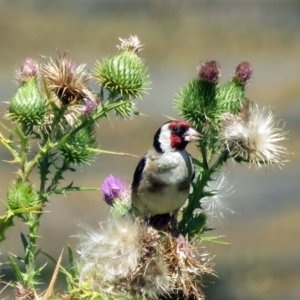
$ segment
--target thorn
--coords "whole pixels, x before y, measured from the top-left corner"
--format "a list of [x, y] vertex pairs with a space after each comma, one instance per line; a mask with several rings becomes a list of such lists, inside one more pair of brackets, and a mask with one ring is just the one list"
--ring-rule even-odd
[[20, 159], [19, 158], [15, 158], [15, 159], [10, 161], [4, 160], [3, 161], [3, 162], [10, 163], [11, 164], [20, 163]]

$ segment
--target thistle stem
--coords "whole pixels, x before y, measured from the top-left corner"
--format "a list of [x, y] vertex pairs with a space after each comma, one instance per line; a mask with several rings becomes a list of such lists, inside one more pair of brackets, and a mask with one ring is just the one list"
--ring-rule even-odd
[[30, 274], [34, 273], [36, 268], [35, 264], [36, 258], [36, 241], [38, 237], [38, 231], [40, 223], [40, 218], [42, 214], [29, 214], [29, 218], [28, 222], [29, 226], [29, 236], [28, 234], [29, 242], [26, 251], [28, 254], [28, 263], [26, 266], [28, 278], [28, 283], [32, 285], [34, 284], [34, 283], [30, 281]]
[[36, 155], [26, 166], [25, 170], [23, 174], [23, 182], [25, 182], [28, 178], [34, 168], [43, 157], [53, 148], [54, 148], [54, 144], [50, 143], [49, 139], [46, 143], [40, 150]]
[[53, 177], [50, 185], [48, 186], [47, 191], [47, 192], [51, 191], [56, 188], [59, 182], [62, 178], [62, 174], [69, 169], [70, 163], [63, 161], [63, 163], [61, 167], [56, 169], [56, 171], [54, 177]]
[[1, 133], [0, 134], [0, 142], [7, 148], [14, 158], [14, 162], [17, 163], [18, 163], [22, 160], [21, 159], [19, 155], [18, 151], [17, 151], [11, 146], [12, 142], [9, 140], [5, 139]]
[[22, 176], [25, 172], [25, 170], [27, 162], [28, 141], [28, 137], [26, 136], [24, 132], [25, 132], [26, 128], [22, 128], [22, 130], [17, 124], [16, 126], [16, 131], [18, 136], [19, 136], [21, 144], [21, 158], [20, 160]]
[[[212, 167], [209, 167], [206, 155], [207, 155], [205, 143], [201, 143], [200, 148], [202, 155], [202, 162], [203, 160], [202, 167], [203, 169], [201, 173], [201, 179], [199, 179], [195, 185], [193, 194], [189, 200], [189, 204], [184, 210], [183, 217], [180, 223], [180, 229], [181, 233], [185, 234], [189, 234], [189, 237], [192, 238], [192, 236], [189, 231], [189, 221], [192, 220], [191, 216], [196, 208], [199, 208], [200, 204], [200, 200], [203, 199], [205, 186], [207, 186], [207, 184], [211, 179], [211, 175], [219, 170], [220, 168], [227, 159], [229, 154], [227, 150], [224, 150]], [[199, 226], [198, 231], [202, 230]], [[198, 225], [201, 226], [201, 224]]]

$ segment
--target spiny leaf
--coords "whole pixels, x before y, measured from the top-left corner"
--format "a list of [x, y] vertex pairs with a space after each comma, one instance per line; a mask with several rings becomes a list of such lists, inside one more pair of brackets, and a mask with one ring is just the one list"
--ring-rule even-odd
[[11, 266], [13, 270], [16, 277], [17, 281], [23, 285], [25, 285], [24, 276], [24, 274], [23, 274], [11, 255], [9, 255], [8, 258]]
[[21, 232], [20, 234], [22, 243], [23, 245], [23, 246], [25, 252], [28, 246], [28, 243], [24, 234]]
[[2, 242], [5, 238], [5, 233], [8, 228], [14, 225], [13, 222], [13, 214], [12, 214], [8, 212], [6, 215], [0, 217], [0, 242]]
[[74, 256], [73, 251], [70, 245], [68, 245], [68, 258], [69, 262], [70, 272], [72, 276], [73, 280], [78, 279], [79, 273], [78, 275], [76, 263]]

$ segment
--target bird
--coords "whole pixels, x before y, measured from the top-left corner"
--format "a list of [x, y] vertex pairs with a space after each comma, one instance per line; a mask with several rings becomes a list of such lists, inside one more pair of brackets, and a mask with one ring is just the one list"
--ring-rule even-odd
[[143, 217], [146, 221], [148, 217], [157, 217], [165, 215], [169, 216], [167, 223], [170, 223], [172, 228], [177, 232], [177, 216], [180, 209], [188, 198], [191, 183], [195, 175], [195, 169], [190, 155], [185, 149], [189, 142], [201, 140], [202, 135], [198, 132], [186, 121], [181, 121], [173, 120], [165, 123], [155, 133], [152, 146], [146, 154], [140, 160], [135, 170], [131, 187], [131, 199], [132, 201], [131, 212], [134, 217]]

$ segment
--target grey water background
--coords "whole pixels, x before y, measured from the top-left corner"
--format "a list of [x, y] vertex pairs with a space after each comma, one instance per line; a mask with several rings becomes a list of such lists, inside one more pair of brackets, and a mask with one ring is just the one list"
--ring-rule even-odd
[[[141, 156], [150, 146], [154, 132], [166, 119], [165, 115], [177, 117], [172, 99], [181, 86], [196, 76], [196, 68], [198, 64], [209, 59], [217, 59], [222, 65], [222, 81], [228, 80], [239, 62], [246, 60], [253, 64], [254, 74], [248, 89], [248, 97], [262, 106], [274, 107], [276, 115], [286, 123], [285, 128], [289, 133], [289, 140], [283, 143], [293, 154], [288, 157], [290, 161], [280, 171], [278, 167], [258, 170], [230, 162], [225, 167], [228, 185], [234, 185], [235, 192], [224, 200], [224, 218], [209, 218], [209, 224], [217, 228], [211, 234], [223, 237], [230, 245], [206, 245], [206, 250], [214, 254], [218, 278], [209, 278], [205, 291], [208, 299], [258, 299], [289, 300], [300, 299], [300, 214], [299, 155], [300, 103], [299, 99], [300, 51], [300, 1], [229, 1], [124, 1], [69, 0], [65, 1], [2, 1], [0, 6], [0, 111], [5, 112], [6, 103], [15, 92], [14, 73], [27, 56], [39, 59], [41, 55], [57, 57], [56, 48], [62, 53], [69, 48], [72, 58], [79, 63], [86, 63], [91, 70], [96, 60], [116, 52], [117, 38], [136, 34], [145, 46], [141, 55], [148, 65], [152, 87], [145, 99], [137, 103], [139, 110], [148, 116], [126, 121], [115, 119], [112, 114], [109, 121], [101, 121], [98, 128], [99, 144], [102, 149], [132, 153]], [[51, 197], [42, 220], [40, 246], [54, 257], [58, 257], [63, 247], [68, 243], [76, 247], [77, 239], [72, 237], [78, 233], [78, 222], [97, 229], [98, 223], [106, 219], [108, 208], [102, 201], [100, 192], [70, 193], [63, 197]], [[89, 166], [79, 168], [78, 172], [69, 174], [68, 180], [74, 180], [77, 185], [100, 186], [103, 179], [110, 174], [125, 178], [129, 184], [138, 159], [101, 155]], [[0, 262], [7, 262], [8, 252], [22, 254], [22, 248], [19, 236], [24, 229], [21, 223], [16, 222], [16, 227], [9, 229], [7, 239], [0, 246]], [[0, 146], [0, 199], [4, 202], [10, 181], [14, 178], [15, 166], [5, 162], [12, 159], [4, 148]], [[7, 264], [3, 264], [0, 272], [8, 281], [11, 273]], [[188, 149], [192, 154], [198, 155], [193, 144]], [[6, 289], [0, 297], [8, 295]], [[63, 288], [63, 283], [58, 282], [58, 287]], [[2, 204], [0, 214], [5, 210]]]

